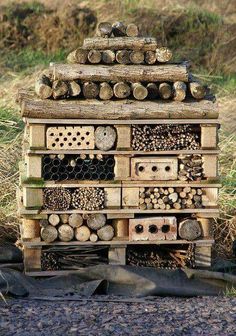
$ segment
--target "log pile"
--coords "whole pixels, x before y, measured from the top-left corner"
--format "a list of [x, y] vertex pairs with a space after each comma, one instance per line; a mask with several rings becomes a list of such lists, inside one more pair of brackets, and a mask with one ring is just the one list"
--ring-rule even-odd
[[192, 155], [183, 155], [179, 156], [179, 169], [178, 176], [179, 180], [184, 181], [199, 181], [204, 177], [203, 170], [203, 165], [202, 156], [200, 155], [194, 154]]
[[132, 125], [132, 146], [133, 150], [141, 151], [147, 151], [170, 150], [183, 150], [181, 149], [195, 150], [200, 148], [200, 144], [198, 130], [189, 125]]
[[203, 208], [202, 201], [202, 196], [203, 192], [201, 188], [187, 187], [174, 187], [176, 188], [168, 187], [165, 188], [161, 187], [153, 187], [151, 188], [140, 188], [139, 195], [139, 208], [143, 210], [159, 209], [164, 210], [177, 209], [175, 210], [185, 209]]
[[94, 243], [99, 240], [108, 241], [112, 240], [114, 236], [114, 230], [113, 226], [108, 223], [105, 215], [101, 214], [93, 214], [85, 216], [75, 213], [70, 214], [53, 214], [49, 215], [47, 220], [41, 220], [40, 223], [41, 228], [41, 232], [40, 236], [42, 240], [48, 243], [51, 243], [55, 241], [69, 242], [70, 241], [78, 241], [83, 242], [90, 241]]

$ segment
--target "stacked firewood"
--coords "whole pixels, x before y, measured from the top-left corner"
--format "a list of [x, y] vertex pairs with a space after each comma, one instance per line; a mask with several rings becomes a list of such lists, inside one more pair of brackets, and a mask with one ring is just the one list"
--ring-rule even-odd
[[170, 187], [149, 187], [145, 188], [139, 188], [139, 208], [143, 210], [159, 209], [164, 210], [176, 209], [177, 210], [184, 209], [203, 208], [202, 201], [202, 196], [203, 192], [201, 188], [185, 187], [174, 187], [176, 188]]
[[200, 148], [199, 134], [199, 130], [189, 125], [163, 125], [132, 125], [132, 146], [133, 150], [153, 151], [164, 150], [183, 150], [181, 149], [195, 150]]
[[43, 204], [45, 209], [56, 211], [63, 211], [70, 209], [70, 208], [90, 211], [95, 210], [99, 210], [104, 208], [104, 202], [105, 198], [104, 193], [104, 188], [86, 187], [81, 187], [79, 188], [75, 188], [71, 189], [65, 188], [45, 188], [43, 192]]
[[199, 181], [204, 177], [203, 170], [203, 165], [202, 156], [197, 154], [192, 154], [194, 155], [183, 155], [179, 156], [178, 160], [179, 164], [178, 179], [182, 181]]
[[82, 242], [90, 241], [95, 242], [99, 240], [106, 241], [112, 240], [114, 236], [114, 230], [113, 226], [107, 223], [106, 215], [100, 214], [93, 214], [85, 216], [75, 213], [71, 214], [59, 214], [61, 215], [53, 214], [49, 215], [48, 219], [40, 220], [41, 232], [40, 236], [42, 240], [48, 243], [53, 242], [57, 240], [65, 242], [76, 240]]
[[51, 247], [46, 249], [42, 251], [41, 260], [42, 271], [68, 270], [75, 270], [84, 267], [93, 266], [99, 264], [108, 264], [107, 251], [107, 247], [82, 246], [78, 247], [74, 246], [64, 246], [62, 247]]
[[129, 247], [127, 250], [127, 264], [135, 266], [147, 267], [151, 267], [165, 269], [174, 269], [188, 267], [195, 268], [195, 249], [194, 244], [189, 244], [187, 248], [184, 249], [148, 246], [142, 247]]

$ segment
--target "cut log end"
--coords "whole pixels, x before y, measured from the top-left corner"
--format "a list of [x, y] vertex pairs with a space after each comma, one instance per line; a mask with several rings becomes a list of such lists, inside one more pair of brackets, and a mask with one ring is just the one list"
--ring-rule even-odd
[[98, 24], [97, 28], [96, 35], [102, 37], [110, 37], [112, 33], [112, 26], [110, 22], [102, 22]]
[[127, 25], [126, 30], [126, 35], [130, 37], [137, 37], [139, 34], [139, 30], [137, 26], [138, 25], [133, 24], [132, 22], [131, 24]]
[[100, 229], [97, 232], [97, 234], [100, 239], [101, 240], [105, 241], [109, 241], [113, 239], [114, 235], [114, 228], [110, 225], [106, 225], [104, 226]]
[[158, 62], [163, 63], [170, 61], [172, 57], [172, 52], [166, 47], [160, 47], [162, 48], [157, 48], [156, 51], [156, 58]]
[[191, 241], [196, 239], [200, 237], [202, 233], [201, 226], [201, 224], [196, 220], [188, 219], [186, 219], [179, 223], [179, 230], [178, 228], [180, 238]]
[[89, 228], [86, 226], [84, 225], [80, 227], [75, 229], [75, 236], [76, 240], [83, 242], [88, 241], [90, 238], [91, 233]]

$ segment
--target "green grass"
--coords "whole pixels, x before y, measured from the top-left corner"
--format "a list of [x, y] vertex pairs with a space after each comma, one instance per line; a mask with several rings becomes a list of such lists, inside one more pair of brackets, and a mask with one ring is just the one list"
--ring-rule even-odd
[[225, 296], [230, 297], [236, 297], [236, 288], [232, 286], [231, 288], [227, 287], [225, 292]]
[[0, 106], [0, 145], [9, 143], [16, 138], [17, 135], [23, 130], [24, 124], [20, 116], [16, 111], [15, 109], [9, 108], [5, 106]]
[[15, 72], [21, 72], [22, 74], [26, 74], [32, 72], [32, 68], [33, 68], [39, 65], [48, 66], [50, 62], [59, 62], [65, 59], [66, 55], [66, 52], [62, 50], [58, 50], [55, 54], [46, 53], [41, 50], [34, 50], [30, 48], [25, 48], [19, 52], [13, 51], [7, 52], [7, 54], [2, 53], [0, 56], [1, 62], [5, 68]]

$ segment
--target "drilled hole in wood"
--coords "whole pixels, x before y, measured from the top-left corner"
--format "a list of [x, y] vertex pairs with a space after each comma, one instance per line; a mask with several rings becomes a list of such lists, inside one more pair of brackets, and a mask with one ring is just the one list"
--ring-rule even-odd
[[135, 226], [135, 232], [138, 233], [142, 233], [143, 231], [143, 225], [139, 224]]
[[171, 167], [170, 169], [170, 166], [166, 166], [165, 169], [165, 171], [168, 171], [166, 172], [170, 171]]
[[157, 170], [157, 166], [153, 166], [152, 169], [153, 172], [156, 172]]
[[166, 224], [164, 225], [163, 225], [161, 230], [162, 230], [163, 233], [168, 233], [170, 230], [170, 225]]
[[153, 234], [157, 233], [158, 229], [156, 225], [155, 224], [151, 224], [149, 227], [149, 232]]

